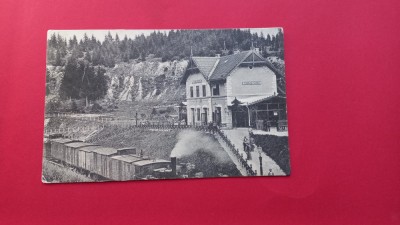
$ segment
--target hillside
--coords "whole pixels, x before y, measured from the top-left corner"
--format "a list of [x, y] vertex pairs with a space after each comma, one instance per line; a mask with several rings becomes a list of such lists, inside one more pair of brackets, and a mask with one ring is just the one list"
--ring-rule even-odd
[[95, 102], [99, 103], [101, 107], [113, 110], [122, 102], [156, 102], [162, 105], [176, 104], [185, 99], [185, 87], [179, 84], [191, 55], [214, 57], [218, 55], [228, 55], [238, 51], [248, 50], [253, 46], [260, 49], [264, 57], [269, 57], [272, 64], [284, 73], [283, 33], [278, 27], [276, 35], [269, 35], [265, 36], [261, 33], [253, 33], [248, 29], [200, 30], [171, 30], [167, 32], [154, 32], [147, 36], [142, 35], [133, 37], [119, 37], [117, 33], [114, 38], [109, 31], [101, 42], [98, 37], [85, 35], [78, 40], [75, 35], [68, 40], [59, 34], [53, 33], [48, 37], [47, 52], [46, 101], [46, 112], [59, 111], [85, 112], [94, 110], [85, 107]]
[[[181, 101], [185, 99], [185, 90], [179, 83], [187, 64], [187, 60], [178, 60], [162, 62], [156, 59], [152, 59], [142, 62], [132, 60], [128, 63], [124, 62], [117, 63], [113, 68], [109, 68], [105, 67], [108, 87], [107, 93], [103, 100], [110, 102], [135, 101], [153, 101], [165, 103]], [[53, 66], [49, 65], [47, 68], [47, 88], [48, 94], [46, 97], [46, 102], [60, 98], [59, 93], [61, 82], [65, 72], [65, 66]]]
[[187, 60], [180, 60], [161, 62], [158, 60], [149, 60], [142, 62], [122, 63], [116, 64], [115, 68], [107, 69], [106, 75], [110, 78], [106, 99], [110, 100], [129, 101], [157, 100], [163, 102], [184, 100], [185, 96], [184, 87], [180, 86], [179, 82], [187, 65]]

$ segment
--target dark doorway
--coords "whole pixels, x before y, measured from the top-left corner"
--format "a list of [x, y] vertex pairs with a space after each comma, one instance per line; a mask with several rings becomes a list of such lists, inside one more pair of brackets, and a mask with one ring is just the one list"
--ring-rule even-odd
[[238, 107], [232, 109], [232, 117], [233, 127], [249, 127], [248, 116], [248, 112], [246, 107]]
[[216, 107], [215, 112], [215, 120], [216, 124], [220, 126], [221, 124], [221, 107]]
[[209, 109], [205, 108], [203, 110], [202, 116], [201, 114], [202, 119], [201, 117], [202, 121], [202, 124], [205, 125], [207, 124], [208, 120], [207, 113], [208, 115], [208, 110]]
[[191, 108], [192, 118], [192, 125], [195, 125], [195, 112], [194, 108]]

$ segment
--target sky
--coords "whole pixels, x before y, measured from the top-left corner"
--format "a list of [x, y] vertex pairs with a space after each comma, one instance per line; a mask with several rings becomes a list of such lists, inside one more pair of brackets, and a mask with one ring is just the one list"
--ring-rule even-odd
[[[147, 36], [154, 31], [156, 31], [153, 29], [149, 29], [147, 30], [49, 30], [47, 34], [47, 38], [50, 39], [51, 34], [56, 33], [60, 34], [62, 36], [68, 40], [72, 38], [75, 34], [78, 40], [79, 41], [83, 36], [85, 32], [89, 37], [89, 38], [93, 35], [94, 35], [96, 39], [100, 40], [101, 42], [104, 41], [104, 38], [106, 34], [110, 31], [111, 34], [114, 38], [117, 32], [119, 37], [121, 39], [123, 39], [126, 34], [128, 38], [134, 39], [137, 35], [145, 34], [143, 35]], [[278, 32], [278, 28], [250, 28], [251, 33], [257, 33], [260, 35], [262, 32], [266, 38], [267, 34], [274, 35]], [[157, 31], [169, 33], [170, 29], [165, 29], [163, 30], [156, 30]]]

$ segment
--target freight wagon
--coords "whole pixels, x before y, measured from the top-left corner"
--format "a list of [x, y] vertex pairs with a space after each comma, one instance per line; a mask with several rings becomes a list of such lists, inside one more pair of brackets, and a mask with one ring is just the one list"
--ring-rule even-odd
[[65, 160], [66, 156], [65, 149], [66, 148], [65, 144], [71, 143], [74, 142], [78, 142], [80, 141], [75, 141], [70, 139], [60, 138], [52, 140], [51, 141], [51, 156], [54, 158], [59, 160], [63, 162], [67, 162]]
[[143, 160], [143, 158], [139, 156], [130, 154], [131, 155], [119, 155], [111, 157], [111, 170], [110, 179], [117, 180], [132, 180], [136, 178], [135, 175], [135, 167], [132, 163]]
[[[95, 144], [80, 142], [73, 142], [71, 143], [65, 144], [65, 162], [71, 165], [78, 167], [80, 167], [79, 160], [79, 153], [80, 153], [79, 149], [83, 147], [92, 146], [96, 146]], [[83, 168], [82, 166], [81, 168]]]
[[148, 157], [144, 157], [141, 152], [138, 156], [135, 148], [125, 148], [117, 149], [108, 147], [104, 147], [89, 143], [63, 138], [49, 139], [45, 144], [45, 155], [58, 160], [63, 163], [100, 176], [112, 180], [131, 180], [145, 177], [149, 175], [153, 175], [159, 170], [164, 168], [168, 171], [168, 177], [172, 177], [176, 176], [176, 158], [171, 158], [171, 162], [166, 160], [156, 159], [149, 159]]

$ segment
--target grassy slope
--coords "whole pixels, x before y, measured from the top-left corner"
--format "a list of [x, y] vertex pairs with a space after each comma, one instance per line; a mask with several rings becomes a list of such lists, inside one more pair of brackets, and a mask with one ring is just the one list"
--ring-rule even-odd
[[[94, 143], [104, 146], [120, 148], [121, 147], [127, 147], [132, 146], [136, 147], [138, 151], [143, 150], [143, 153], [152, 157], [168, 160], [170, 159], [170, 155], [178, 140], [177, 135], [178, 137], [179, 132], [186, 132], [184, 131], [173, 130], [168, 132], [160, 131], [151, 131], [147, 129], [137, 130], [129, 130], [124, 132], [122, 129], [116, 128], [107, 128], [96, 135], [99, 137], [104, 137]], [[191, 155], [182, 157], [179, 161], [182, 162], [189, 162], [195, 164], [197, 169], [203, 172], [205, 176], [214, 177], [218, 175], [218, 173], [225, 174], [229, 176], [240, 176], [240, 172], [236, 168], [235, 164], [230, 159], [218, 142], [215, 141], [219, 147], [215, 149], [222, 157], [228, 159], [223, 162], [208, 152], [198, 149]], [[111, 134], [113, 136], [106, 137]]]
[[83, 175], [76, 172], [69, 168], [62, 167], [51, 163], [48, 161], [44, 159], [43, 164], [43, 171], [42, 173], [44, 178], [46, 182], [52, 183], [79, 182], [93, 182], [93, 180]]
[[95, 143], [104, 146], [119, 148], [124, 147], [129, 147], [133, 146], [137, 148], [138, 152], [143, 149], [143, 153], [152, 157], [164, 159], [169, 160], [171, 152], [177, 142], [178, 130], [173, 130], [168, 132], [158, 131], [151, 131], [147, 129], [135, 130], [131, 130], [123, 132], [120, 132], [120, 128], [108, 127], [103, 130], [95, 136], [101, 136], [109, 134], [114, 134], [114, 136], [103, 138]]

